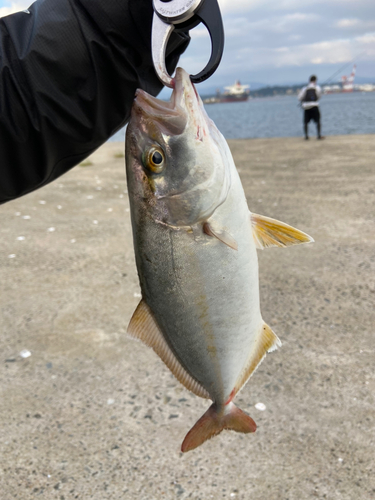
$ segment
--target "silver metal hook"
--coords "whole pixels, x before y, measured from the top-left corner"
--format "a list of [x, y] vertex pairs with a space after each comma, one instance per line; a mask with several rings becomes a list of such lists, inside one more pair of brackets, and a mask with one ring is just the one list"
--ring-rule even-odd
[[152, 56], [154, 67], [158, 77], [164, 85], [170, 88], [173, 88], [173, 79], [169, 74], [165, 62], [166, 49], [169, 38], [174, 29], [174, 25], [165, 22], [154, 12], [152, 27]]

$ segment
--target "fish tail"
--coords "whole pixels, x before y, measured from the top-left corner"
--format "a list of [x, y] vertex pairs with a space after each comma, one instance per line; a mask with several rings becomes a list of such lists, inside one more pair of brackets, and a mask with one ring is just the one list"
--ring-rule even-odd
[[252, 418], [232, 403], [220, 407], [214, 403], [196, 423], [188, 433], [183, 442], [181, 448], [181, 452], [186, 452], [196, 448], [225, 429], [232, 430], [243, 433], [248, 433], [255, 432], [256, 428], [256, 424]]

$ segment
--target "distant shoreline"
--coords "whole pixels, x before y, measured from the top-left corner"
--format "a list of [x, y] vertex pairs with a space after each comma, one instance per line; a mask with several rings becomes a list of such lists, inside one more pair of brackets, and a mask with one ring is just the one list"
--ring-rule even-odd
[[[273, 96], [251, 99], [244, 102], [230, 102], [210, 104], [205, 106], [206, 112], [226, 139], [246, 138], [299, 137], [303, 136], [303, 112], [300, 106], [297, 97], [293, 96]], [[356, 92], [323, 95], [320, 101], [320, 107], [322, 118], [322, 134], [326, 136], [369, 134], [375, 134], [375, 123], [373, 115], [373, 111], [375, 104], [375, 92], [368, 92], [364, 93]], [[125, 129], [120, 129], [109, 142], [125, 140]], [[310, 137], [316, 135], [316, 128], [314, 123], [310, 123], [309, 128]]]
[[[239, 141], [276, 141], [283, 140], [292, 141], [301, 139], [301, 142], [305, 142], [301, 132], [301, 136], [291, 136], [269, 137], [259, 137], [237, 138], [232, 138], [226, 139], [228, 143]], [[364, 134], [359, 133], [345, 134], [340, 134], [324, 135], [325, 139], [334, 138], [340, 138], [357, 137], [361, 136], [365, 138], [366, 137], [370, 137], [375, 136], [375, 131], [374, 133]], [[125, 140], [113, 140], [109, 139], [105, 144], [109, 143], [115, 145], [123, 145]], [[311, 134], [310, 140], [312, 141], [316, 140], [315, 134]], [[374, 145], [375, 148], [375, 142]]]

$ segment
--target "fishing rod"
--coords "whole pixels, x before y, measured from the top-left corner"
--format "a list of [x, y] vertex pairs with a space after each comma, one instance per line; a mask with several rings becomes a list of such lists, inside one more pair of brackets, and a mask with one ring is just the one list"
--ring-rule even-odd
[[325, 85], [331, 81], [348, 66], [354, 63], [354, 61], [359, 60], [365, 53], [366, 55], [366, 51], [364, 52], [363, 52], [358, 56], [354, 58], [349, 62], [346, 63], [330, 77], [324, 82], [320, 85]]
[[[348, 66], [354, 63], [354, 61], [358, 61], [365, 53], [366, 55], [366, 51], [364, 51], [350, 61], [346, 63], [341, 67], [330, 77], [321, 84], [321, 86], [327, 85], [330, 81], [331, 81]], [[299, 103], [297, 106], [302, 110], [303, 110], [302, 103], [303, 102], [299, 102]]]

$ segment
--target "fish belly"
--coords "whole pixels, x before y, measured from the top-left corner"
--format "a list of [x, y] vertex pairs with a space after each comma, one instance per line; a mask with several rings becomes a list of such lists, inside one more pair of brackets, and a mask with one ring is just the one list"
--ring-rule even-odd
[[259, 302], [258, 262], [250, 224], [247, 204], [242, 189], [237, 193], [235, 182], [225, 203], [218, 208], [212, 217], [212, 223], [230, 233], [238, 242], [238, 251], [234, 250], [215, 238], [204, 233], [200, 224], [190, 230], [182, 229], [176, 230], [149, 220], [141, 226], [137, 224], [136, 247], [137, 263], [143, 295], [168, 343], [183, 366], [208, 392], [214, 401], [222, 404], [227, 400], [246, 365], [252, 347], [260, 331], [262, 323]]

